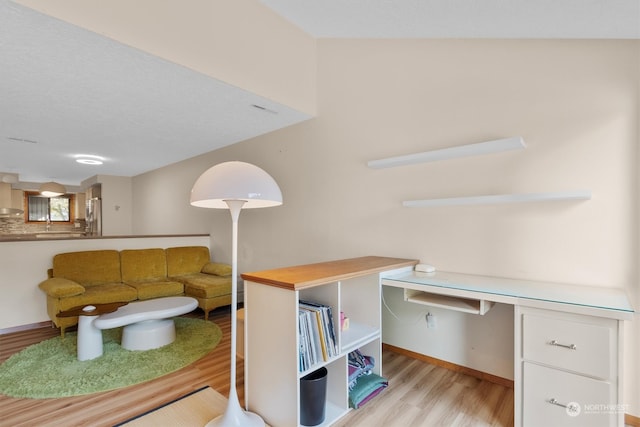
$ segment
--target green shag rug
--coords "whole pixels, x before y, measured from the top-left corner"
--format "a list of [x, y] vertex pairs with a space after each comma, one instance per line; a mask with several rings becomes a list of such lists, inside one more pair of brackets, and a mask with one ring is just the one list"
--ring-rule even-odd
[[122, 348], [120, 344], [122, 328], [103, 331], [104, 354], [96, 359], [84, 361], [77, 361], [76, 333], [67, 333], [64, 339], [56, 337], [31, 346], [12, 356], [0, 365], [0, 394], [18, 398], [55, 398], [82, 395], [111, 390], [144, 382], [178, 370], [196, 361], [212, 350], [220, 341], [222, 332], [216, 324], [205, 320], [178, 317], [174, 319], [176, 328], [176, 339], [173, 343], [157, 349], [142, 351], [130, 351]]

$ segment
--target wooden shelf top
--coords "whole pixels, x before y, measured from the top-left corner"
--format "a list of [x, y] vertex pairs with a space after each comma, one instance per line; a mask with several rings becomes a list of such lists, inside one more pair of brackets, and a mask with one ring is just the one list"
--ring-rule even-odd
[[366, 275], [399, 268], [413, 266], [418, 263], [418, 260], [373, 256], [363, 257], [303, 265], [246, 273], [241, 275], [244, 280], [291, 290], [297, 290]]

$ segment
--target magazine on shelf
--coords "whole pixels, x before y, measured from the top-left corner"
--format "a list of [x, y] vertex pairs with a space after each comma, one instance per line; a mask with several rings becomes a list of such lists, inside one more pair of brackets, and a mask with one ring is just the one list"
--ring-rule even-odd
[[309, 301], [301, 301], [299, 303], [300, 364], [300, 371], [304, 371], [318, 363], [326, 361], [338, 354], [337, 347], [337, 338], [335, 333], [332, 310], [331, 306], [321, 304]]
[[309, 353], [309, 335], [305, 312], [301, 310], [299, 312], [299, 320], [298, 324], [299, 334], [299, 368], [301, 372], [309, 368], [309, 365], [311, 357]]
[[307, 326], [306, 331], [307, 335], [304, 339], [308, 339], [312, 356], [311, 359], [314, 363], [325, 359], [326, 350], [323, 349], [321, 334], [321, 327], [315, 311], [309, 310], [301, 306], [299, 310], [301, 316], [303, 316], [303, 320]]

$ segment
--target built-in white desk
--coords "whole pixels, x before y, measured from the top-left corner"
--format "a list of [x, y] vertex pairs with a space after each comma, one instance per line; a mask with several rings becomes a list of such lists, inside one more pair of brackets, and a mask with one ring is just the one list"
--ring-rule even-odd
[[634, 312], [624, 291], [619, 289], [522, 280], [444, 272], [424, 273], [411, 271], [381, 277], [381, 285], [403, 288], [405, 301], [481, 315], [489, 311], [495, 302], [514, 305], [514, 378], [515, 426], [549, 426], [623, 426], [625, 407], [622, 396], [622, 368], [623, 320], [632, 320]]

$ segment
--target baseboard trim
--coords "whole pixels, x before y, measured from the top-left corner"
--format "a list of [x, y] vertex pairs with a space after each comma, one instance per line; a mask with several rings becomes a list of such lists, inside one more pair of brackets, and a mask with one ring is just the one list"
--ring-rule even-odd
[[630, 414], [625, 414], [625, 425], [633, 427], [640, 427], [640, 418]]
[[388, 344], [383, 343], [383, 348], [390, 351], [397, 353], [441, 367], [468, 375], [500, 385], [511, 388], [514, 388], [514, 382], [515, 381], [481, 371], [439, 359], [415, 352]]
[[47, 327], [53, 327], [52, 322], [50, 321], [41, 322], [30, 324], [17, 326], [8, 328], [0, 329], [0, 335], [11, 334], [11, 333], [27, 331], [28, 330], [37, 329]]

